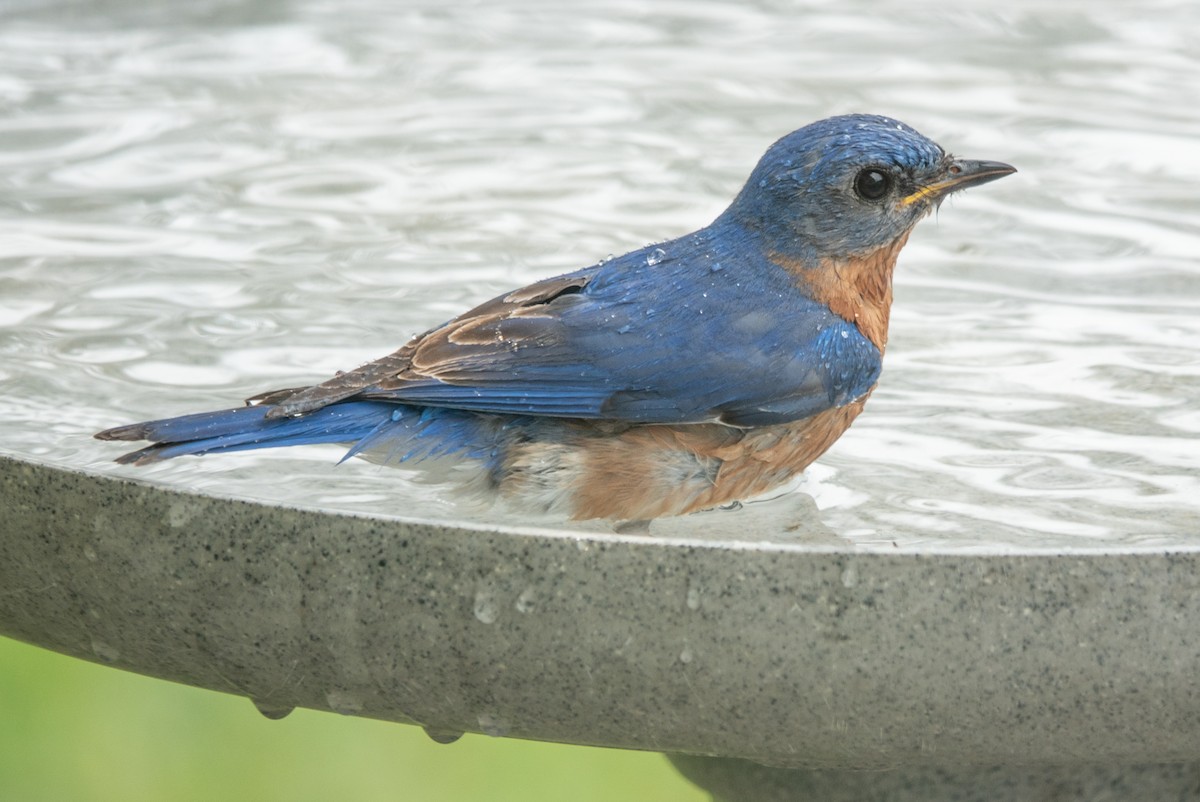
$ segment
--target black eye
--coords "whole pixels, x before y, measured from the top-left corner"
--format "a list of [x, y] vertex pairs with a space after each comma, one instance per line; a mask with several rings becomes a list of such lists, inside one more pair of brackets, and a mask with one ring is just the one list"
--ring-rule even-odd
[[866, 168], [858, 173], [855, 179], [855, 190], [862, 199], [869, 201], [878, 201], [886, 195], [892, 186], [892, 180], [890, 176], [881, 170], [873, 168]]

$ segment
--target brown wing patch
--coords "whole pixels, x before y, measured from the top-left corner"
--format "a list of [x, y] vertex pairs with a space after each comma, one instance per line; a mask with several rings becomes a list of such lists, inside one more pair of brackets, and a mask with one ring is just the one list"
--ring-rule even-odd
[[408, 355], [412, 346], [411, 342], [398, 351], [352, 371], [341, 373], [322, 383], [288, 393], [288, 391], [276, 391], [255, 397], [261, 403], [275, 404], [274, 408], [267, 412], [266, 418], [279, 418], [303, 414], [351, 397], [375, 385], [381, 380], [405, 369], [409, 363]]
[[298, 387], [294, 388], [286, 388], [263, 392], [245, 399], [246, 406], [257, 406], [262, 405], [269, 406], [277, 404], [289, 397], [304, 390], [309, 389], [306, 387]]
[[543, 280], [511, 292], [502, 298], [506, 304], [519, 307], [546, 303], [562, 295], [582, 290], [591, 280], [591, 275], [558, 277]]
[[579, 292], [591, 279], [590, 275], [574, 275], [543, 280], [488, 301], [441, 326], [416, 337], [394, 353], [311, 387], [273, 391], [249, 399], [247, 403], [276, 405], [266, 414], [270, 419], [302, 414], [357, 395], [394, 391], [415, 380], [435, 379], [449, 383], [468, 381], [478, 374], [478, 361], [490, 354], [509, 353], [527, 345], [551, 343], [554, 336], [547, 333], [546, 320], [554, 317], [545, 307], [557, 298]]

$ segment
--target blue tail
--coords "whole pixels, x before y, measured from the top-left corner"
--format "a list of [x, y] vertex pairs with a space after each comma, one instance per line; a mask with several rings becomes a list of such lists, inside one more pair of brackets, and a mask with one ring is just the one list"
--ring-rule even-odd
[[272, 405], [250, 406], [139, 423], [99, 432], [95, 437], [106, 440], [149, 440], [154, 444], [119, 457], [117, 463], [142, 465], [182, 456], [321, 443], [353, 444], [345, 459], [369, 449], [388, 449], [392, 460], [399, 461], [455, 453], [487, 458], [491, 448], [487, 445], [487, 416], [446, 409], [436, 409], [372, 401], [349, 401], [330, 405], [299, 416], [279, 418], [266, 417]]

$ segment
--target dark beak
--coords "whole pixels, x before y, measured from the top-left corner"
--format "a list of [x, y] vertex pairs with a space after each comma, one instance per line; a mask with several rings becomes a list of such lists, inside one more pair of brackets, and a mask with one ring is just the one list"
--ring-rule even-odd
[[990, 161], [955, 159], [948, 168], [947, 191], [955, 191], [968, 187], [986, 183], [1016, 172], [1016, 168], [1008, 164], [995, 161]]
[[931, 184], [919, 188], [903, 199], [902, 203], [906, 205], [922, 199], [927, 199], [937, 202], [952, 192], [986, 183], [1016, 172], [1016, 168], [1006, 163], [992, 161], [953, 159], [947, 168], [944, 178]]

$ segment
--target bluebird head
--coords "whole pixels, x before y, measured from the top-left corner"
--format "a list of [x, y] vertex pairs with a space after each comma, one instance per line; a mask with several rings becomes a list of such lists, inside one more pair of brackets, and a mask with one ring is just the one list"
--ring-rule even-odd
[[869, 254], [907, 234], [911, 228], [952, 192], [999, 178], [1016, 170], [1004, 163], [957, 159], [912, 128], [891, 118], [873, 115], [847, 115], [817, 121], [782, 138], [770, 147], [725, 215], [765, 236], [768, 248], [814, 263], [826, 258], [842, 258]]

